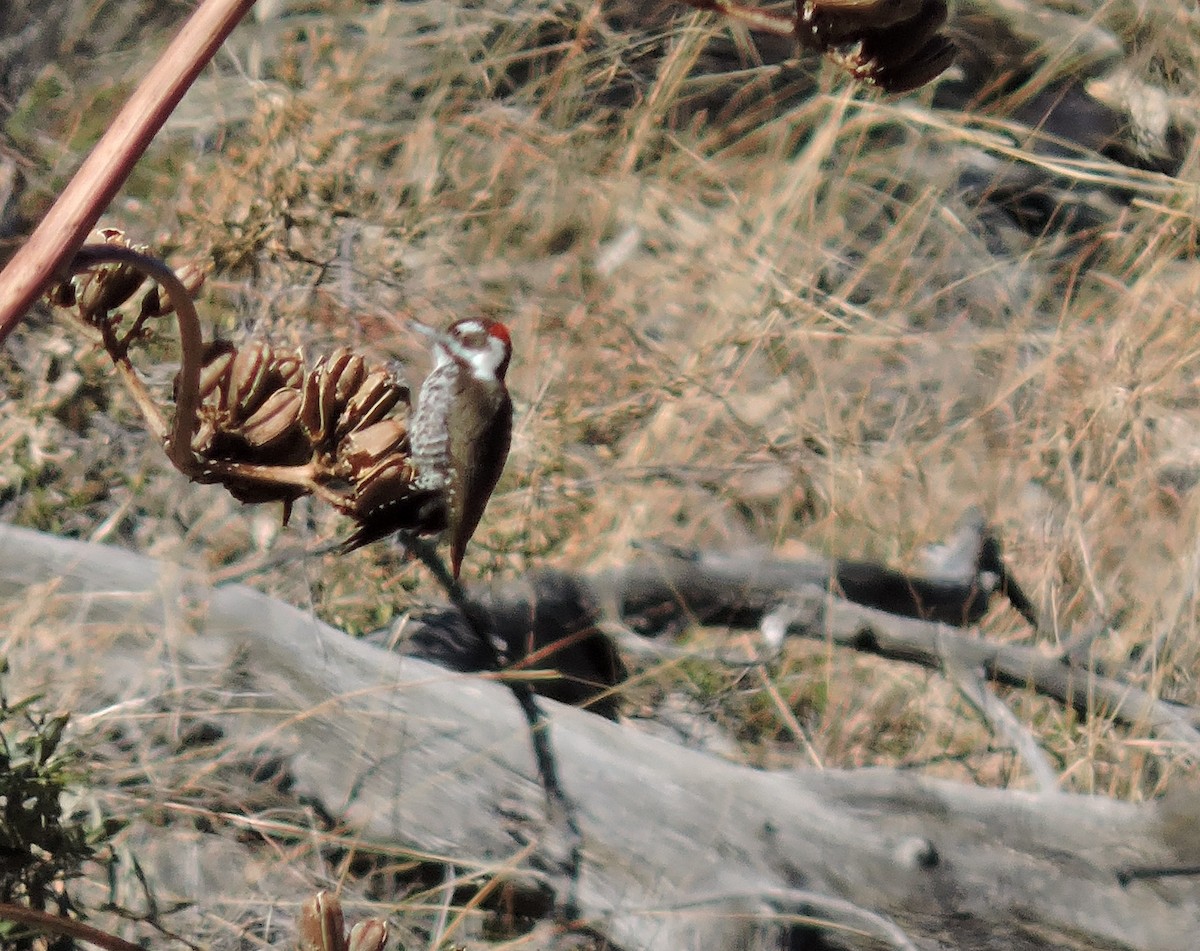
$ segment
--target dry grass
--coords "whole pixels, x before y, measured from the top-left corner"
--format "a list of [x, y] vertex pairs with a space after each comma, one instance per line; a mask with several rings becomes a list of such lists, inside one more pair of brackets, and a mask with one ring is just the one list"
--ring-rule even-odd
[[[1199, 704], [1197, 612], [1200, 321], [1194, 154], [1175, 180], [1108, 162], [1036, 156], [1007, 135], [997, 114], [931, 111], [927, 94], [890, 101], [848, 90], [825, 71], [810, 94], [765, 66], [719, 82], [691, 72], [729, 34], [685, 10], [655, 42], [605, 26], [592, 6], [323, 3], [247, 24], [150, 153], [109, 218], [132, 234], [217, 263], [201, 312], [227, 333], [245, 327], [318, 350], [351, 340], [424, 372], [422, 342], [404, 328], [410, 316], [437, 323], [478, 309], [499, 314], [513, 327], [518, 420], [511, 462], [468, 555], [468, 574], [498, 583], [538, 564], [583, 569], [619, 562], [645, 540], [680, 545], [802, 547], [911, 565], [920, 546], [945, 536], [965, 506], [981, 504], [999, 529], [1016, 574], [1044, 607], [1059, 640], [1108, 621], [1093, 655], [1159, 696]], [[253, 562], [272, 547], [306, 545], [344, 531], [326, 511], [307, 509], [282, 533], [272, 512], [240, 508], [214, 488], [188, 488], [140, 433], [128, 402], [106, 382], [103, 362], [70, 332], [36, 317], [0, 356], [6, 403], [0, 426], [0, 501], [9, 520], [217, 566]], [[1027, 776], [941, 676], [800, 644], [760, 676], [674, 662], [638, 673], [633, 705], [648, 710], [672, 693], [717, 718], [752, 762], [903, 765], [988, 784], [1026, 785]], [[1138, 799], [1160, 794], [1183, 765], [1175, 752], [1098, 714], [1087, 722], [1036, 696], [1006, 694], [1074, 790]], [[257, 579], [266, 588], [354, 632], [385, 624], [432, 589], [385, 544], [344, 559], [315, 559]], [[1110, 184], [1129, 197], [1093, 232], [1028, 236], [962, 187], [963, 154], [1014, 168], [1050, 167], [1068, 184]], [[49, 195], [84, 146], [82, 132], [125, 82], [76, 63], [63, 92], [20, 107], [29, 135], [18, 143], [36, 159], [29, 196]], [[1134, 67], [1167, 54], [1175, 94], [1195, 104], [1200, 40], [1195, 23], [1167, 1], [1083, 5], [1135, 49]], [[1015, 615], [999, 610], [983, 625], [989, 638], [1022, 640], [1031, 635]], [[699, 645], [728, 641], [726, 632], [699, 631]], [[153, 797], [182, 801], [169, 785]], [[774, 83], [783, 106], [762, 98]], [[167, 363], [146, 366], [166, 382]]]

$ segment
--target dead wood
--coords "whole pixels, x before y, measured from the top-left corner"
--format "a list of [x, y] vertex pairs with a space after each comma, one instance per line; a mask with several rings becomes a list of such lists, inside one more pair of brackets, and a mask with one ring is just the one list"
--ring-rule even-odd
[[[1117, 677], [1103, 676], [1081, 666], [1069, 655], [1050, 654], [1039, 647], [995, 642], [951, 629], [950, 625], [902, 615], [936, 606], [935, 616], [957, 617], [960, 624], [980, 617], [989, 602], [984, 580], [915, 579], [876, 565], [853, 565], [863, 583], [852, 591], [854, 598], [829, 597], [827, 592], [843, 575], [844, 564], [774, 559], [762, 552], [646, 558], [594, 579], [597, 590], [608, 592], [608, 602], [617, 604], [634, 628], [667, 628], [681, 617], [747, 629], [778, 624], [786, 635], [824, 640], [872, 654], [940, 670], [948, 663], [984, 672], [988, 678], [1009, 686], [1029, 688], [1071, 706], [1084, 716], [1103, 714], [1125, 724], [1145, 724], [1157, 734], [1200, 753], [1197, 712], [1161, 701]], [[874, 603], [887, 603], [893, 613], [868, 607]]]
[[[1003, 595], [1036, 629], [1038, 622], [1034, 607], [1004, 565], [998, 541], [989, 533], [982, 514], [972, 508], [963, 516], [953, 539], [938, 549], [925, 575], [905, 573], [874, 562], [824, 559], [780, 560], [759, 551], [725, 554], [684, 552], [666, 549], [614, 570], [586, 578], [552, 570], [534, 571], [523, 581], [475, 594], [490, 612], [500, 644], [499, 651], [518, 669], [554, 670], [556, 678], [536, 683], [539, 694], [615, 718], [614, 688], [626, 675], [619, 657], [602, 631], [601, 601], [609, 615], [640, 634], [658, 636], [694, 623], [761, 629], [776, 641], [789, 631], [802, 636], [806, 629], [795, 622], [813, 611], [796, 611], [800, 601], [809, 602], [814, 591], [833, 591], [843, 600], [905, 618], [917, 618], [958, 626], [976, 622], [988, 611], [993, 595]], [[450, 608], [421, 615], [419, 626], [404, 629], [400, 650], [463, 673], [493, 670], [492, 653], [457, 610]], [[914, 659], [939, 665], [918, 650]]]
[[[988, 611], [994, 595], [1001, 594], [1036, 628], [1036, 611], [1003, 562], [998, 541], [989, 534], [979, 512], [967, 512], [934, 573], [914, 576], [873, 562], [820, 559], [777, 559], [766, 552], [702, 553], [663, 551], [585, 579], [551, 571], [530, 576], [528, 592], [496, 591], [484, 597], [513, 659], [524, 658], [534, 649], [562, 675], [539, 693], [613, 715], [612, 687], [622, 675], [611, 649], [594, 631], [600, 622], [595, 603], [637, 633], [659, 635], [696, 622], [763, 631], [769, 639], [791, 636], [830, 641], [841, 646], [950, 673], [956, 678], [981, 676], [1007, 686], [1030, 689], [1070, 706], [1083, 716], [1104, 715], [1124, 724], [1141, 726], [1200, 755], [1200, 713], [1156, 699], [1127, 681], [1086, 668], [1076, 652], [1053, 653], [1037, 646], [994, 642], [952, 629], [976, 622]], [[460, 671], [488, 670], [452, 611], [426, 616], [410, 635], [409, 652]], [[569, 653], [555, 653], [555, 643], [571, 648]], [[1014, 744], [1030, 751], [1023, 736]], [[591, 638], [579, 644], [580, 631]]]
[[[624, 948], [760, 947], [785, 915], [804, 914], [837, 926], [809, 926], [826, 947], [954, 949], [1128, 949], [1186, 951], [1200, 928], [1200, 887], [1188, 878], [1118, 884], [1120, 869], [1198, 861], [1172, 831], [1191, 806], [1132, 805], [1095, 797], [982, 789], [885, 770], [764, 772], [726, 762], [565, 707], [552, 707], [553, 737], [564, 783], [577, 806], [584, 835], [583, 867], [577, 893], [581, 915]], [[9, 617], [35, 606], [39, 619], [63, 619], [54, 664], [16, 637], [9, 658], [25, 679], [53, 684], [66, 663], [97, 684], [93, 725], [112, 725], [147, 700], [200, 708], [245, 749], [273, 749], [288, 759], [297, 784], [358, 833], [366, 846], [403, 847], [559, 891], [560, 845], [546, 819], [522, 716], [501, 685], [459, 675], [355, 641], [306, 614], [242, 586], [212, 589], [194, 574], [131, 553], [0, 527], [0, 594]], [[870, 618], [882, 645], [900, 657], [875, 611], [839, 606], [823, 623], [841, 631]], [[909, 638], [930, 624], [900, 621]]]

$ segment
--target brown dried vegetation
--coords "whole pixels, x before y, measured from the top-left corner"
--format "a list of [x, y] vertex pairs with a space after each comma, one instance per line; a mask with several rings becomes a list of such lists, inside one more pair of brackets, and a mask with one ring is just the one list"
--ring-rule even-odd
[[[1038, 4], [1055, 21], [1014, 52], [903, 101], [858, 94], [818, 59], [796, 63], [707, 13], [633, 23], [590, 3], [280, 5], [238, 31], [227, 56], [197, 84], [124, 193], [109, 221], [159, 248], [213, 264], [202, 313], [235, 343], [209, 352], [202, 447], [220, 455], [219, 431], [273, 457], [332, 430], [321, 413], [298, 429], [288, 386], [295, 350], [408, 361], [425, 352], [405, 328], [413, 316], [438, 323], [469, 310], [502, 313], [519, 343], [509, 380], [519, 411], [508, 470], [475, 537], [474, 571], [500, 580], [546, 563], [570, 568], [623, 560], [635, 544], [802, 547], [910, 564], [921, 545], [944, 536], [966, 504], [981, 503], [999, 528], [1014, 570], [1043, 606], [1054, 648], [1083, 630], [1105, 630], [1090, 648], [1097, 663], [1135, 672], [1140, 686], [1157, 696], [1198, 703], [1200, 268], [1197, 267], [1194, 148], [1174, 155], [1173, 177], [1040, 137], [1026, 107], [1083, 90], [1077, 76], [1109, 76], [1108, 65], [1166, 90], [1165, 109], [1200, 97], [1200, 30], [1193, 16], [1171, 1]], [[251, 572], [278, 548], [298, 553], [254, 578], [265, 589], [359, 633], [399, 619], [425, 588], [397, 550], [303, 559], [300, 547], [344, 532], [339, 514], [301, 505], [283, 534], [273, 512], [240, 506], [216, 486], [184, 491], [105, 359], [43, 314], [21, 328], [0, 355], [0, 504], [3, 518], [178, 559]], [[642, 668], [630, 686], [628, 710], [640, 715], [715, 721], [732, 755], [765, 764], [900, 765], [998, 786], [1025, 782], [1019, 766], [942, 677], [799, 644], [761, 669], [676, 660]], [[1101, 712], [1087, 720], [1033, 695], [1007, 695], [1062, 772], [1064, 787], [1135, 799], [1159, 795], [1185, 765], [1176, 752]], [[6, 150], [18, 156], [24, 187], [16, 218], [32, 216], [87, 139], [84, 120], [125, 88], [124, 76], [94, 59], [60, 60], [16, 99]], [[176, 732], [168, 707], [114, 727], [98, 743], [107, 806], [140, 815], [148, 799], [178, 804], [213, 777]], [[356, 867], [345, 843], [293, 801], [281, 806], [292, 836], [255, 838], [257, 861], [285, 879], [302, 857], [332, 879]], [[173, 345], [151, 342], [133, 355], [166, 402], [177, 364]], [[959, 5], [974, 44], [1010, 52], [988, 4]], [[4, 648], [28, 657], [53, 653], [53, 629], [0, 626]], [[123, 43], [131, 71], [145, 61], [159, 34], [132, 24]], [[1019, 617], [998, 612], [983, 625], [998, 640], [1032, 636]], [[438, 889], [397, 858], [410, 894], [432, 901]], [[232, 366], [239, 357], [255, 364], [252, 407]], [[693, 644], [729, 648], [724, 631], [689, 631]], [[214, 816], [229, 804], [214, 792], [195, 813]], [[238, 925], [210, 920], [213, 933], [237, 934]]]

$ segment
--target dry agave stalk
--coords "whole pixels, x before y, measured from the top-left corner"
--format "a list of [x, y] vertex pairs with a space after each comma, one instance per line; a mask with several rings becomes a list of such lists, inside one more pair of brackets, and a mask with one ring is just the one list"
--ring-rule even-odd
[[[78, 321], [99, 335], [100, 340], [155, 437], [163, 441], [173, 463], [187, 474], [193, 458], [188, 451], [194, 430], [197, 404], [198, 361], [196, 357], [202, 344], [198, 319], [191, 301], [205, 281], [204, 269], [191, 263], [177, 273], [145, 251], [147, 246], [132, 244], [118, 228], [102, 228], [91, 236], [98, 242], [84, 247], [68, 270], [71, 275], [50, 288], [46, 296], [51, 303], [71, 311]], [[181, 376], [192, 383], [180, 388], [173, 427], [169, 427], [156, 401], [146, 388], [129, 360], [130, 345], [148, 336], [148, 321], [176, 311], [179, 323], [183, 356]], [[135, 303], [133, 299], [148, 277], [157, 283]], [[168, 300], [164, 304], [158, 291], [160, 285], [168, 290]]]
[[[500, 669], [507, 659], [488, 613], [466, 595], [458, 579], [462, 555], [507, 459], [513, 407], [503, 380], [513, 351], [505, 325], [485, 317], [459, 319], [445, 333], [417, 325], [434, 342], [434, 366], [423, 386], [409, 439], [409, 391], [385, 369], [344, 348], [310, 365], [302, 353], [255, 342], [239, 347], [223, 342], [204, 343], [189, 286], [163, 262], [130, 246], [119, 232], [109, 232], [102, 243], [82, 247], [70, 265], [73, 274], [100, 267], [108, 274], [55, 287], [50, 297], [72, 307], [77, 319], [98, 330], [126, 385], [176, 469], [195, 482], [224, 484], [234, 496], [249, 502], [282, 501], [285, 522], [293, 500], [311, 493], [355, 520], [358, 527], [343, 547], [352, 548], [400, 530], [406, 548], [432, 571], [487, 652], [489, 669]], [[181, 358], [174, 391], [175, 410], [170, 427], [129, 361], [128, 345], [142, 330], [141, 310], [126, 333], [119, 310], [137, 287], [124, 268], [139, 271], [165, 289], [179, 325]], [[515, 680], [508, 683], [529, 724], [538, 773], [555, 818], [563, 823], [571, 847], [566, 872], [574, 883], [582, 863], [582, 832], [560, 781], [546, 720], [527, 681]], [[444, 531], [450, 536], [451, 568], [419, 537]], [[378, 951], [386, 935], [374, 943], [351, 936], [351, 951]], [[562, 914], [574, 916], [574, 888], [563, 901]], [[348, 951], [329, 938], [317, 949]], [[315, 913], [323, 923], [334, 919], [318, 906]]]
[[[49, 300], [71, 310], [76, 319], [95, 330], [155, 436], [162, 440], [172, 463], [193, 482], [223, 484], [236, 499], [250, 503], [281, 501], [286, 525], [293, 501], [311, 493], [357, 522], [350, 546], [399, 529], [430, 535], [446, 527], [442, 491], [419, 487], [410, 454], [408, 426], [409, 391], [391, 372], [344, 347], [311, 363], [301, 351], [277, 348], [257, 339], [240, 346], [222, 340], [203, 343], [192, 297], [202, 282], [204, 272], [190, 265], [177, 274], [114, 228], [98, 232], [102, 243], [85, 245], [71, 266], [78, 274], [50, 290]], [[181, 339], [181, 368], [175, 379], [175, 413], [171, 426], [129, 361], [130, 344], [145, 336], [147, 320], [172, 312], [177, 314]], [[167, 290], [168, 302], [162, 303], [156, 286], [137, 302], [132, 299], [147, 276]]]
[[893, 93], [910, 91], [933, 80], [952, 64], [956, 52], [953, 43], [939, 32], [947, 18], [947, 0], [795, 0], [795, 12], [790, 14], [766, 10], [731, 0], [682, 0], [695, 8], [722, 13], [756, 30], [793, 37], [799, 45], [822, 53], [858, 80]]
[[[141, 270], [127, 263], [117, 262], [74, 275], [71, 279], [54, 286], [48, 294], [49, 300], [58, 306], [75, 308], [80, 318], [100, 332], [109, 353], [124, 357], [133, 342], [146, 335], [146, 321], [171, 314], [175, 307], [169, 299], [163, 300], [156, 283], [142, 297], [132, 322], [126, 327], [124, 307], [147, 280]], [[148, 254], [149, 246], [130, 243], [120, 229], [102, 228], [93, 234], [102, 244], [116, 248], [127, 248], [140, 254]], [[205, 283], [206, 271], [192, 262], [175, 273], [190, 297], [194, 297]]]

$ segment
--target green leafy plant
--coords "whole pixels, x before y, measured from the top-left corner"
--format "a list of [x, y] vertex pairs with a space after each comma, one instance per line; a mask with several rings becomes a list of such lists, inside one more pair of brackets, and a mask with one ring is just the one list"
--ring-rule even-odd
[[[80, 874], [82, 864], [94, 857], [97, 843], [111, 834], [110, 828], [90, 829], [72, 821], [63, 811], [63, 795], [77, 778], [77, 754], [63, 748], [62, 737], [70, 715], [45, 713], [37, 708], [42, 698], [36, 695], [10, 703], [0, 683], [0, 902], [26, 906], [39, 912], [51, 907], [63, 915], [77, 914], [64, 883]], [[0, 945], [16, 950], [34, 947], [35, 934], [19, 923], [8, 921], [0, 911]], [[72, 948], [71, 938], [52, 938], [49, 949]], [[7, 663], [0, 660], [0, 677], [7, 671]]]

